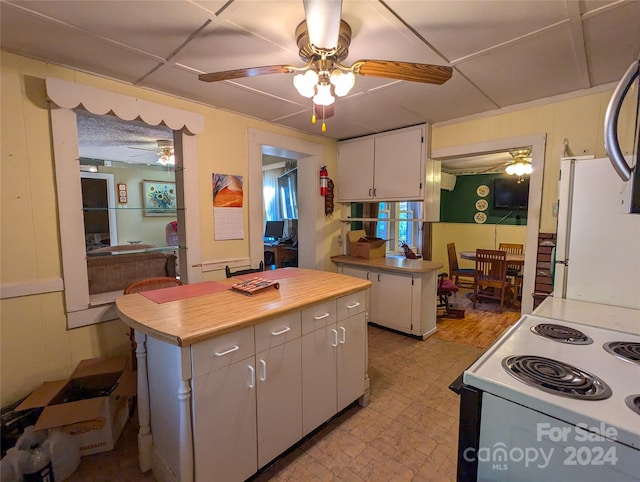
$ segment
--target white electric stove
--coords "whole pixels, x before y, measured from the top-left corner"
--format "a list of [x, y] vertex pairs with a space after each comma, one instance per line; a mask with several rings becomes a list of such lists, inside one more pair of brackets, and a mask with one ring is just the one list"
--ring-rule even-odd
[[607, 322], [588, 317], [586, 323], [529, 315], [524, 316], [498, 339], [464, 374], [461, 407], [458, 480], [509, 481], [632, 481], [640, 481], [640, 337], [638, 312], [634, 310], [617, 320], [616, 329], [606, 328]]

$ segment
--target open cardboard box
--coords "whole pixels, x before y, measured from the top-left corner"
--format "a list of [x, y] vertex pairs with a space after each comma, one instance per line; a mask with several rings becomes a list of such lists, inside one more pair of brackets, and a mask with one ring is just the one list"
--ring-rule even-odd
[[16, 409], [17, 411], [38, 408], [43, 409], [35, 425], [35, 430], [42, 430], [56, 427], [79, 438], [80, 454], [87, 455], [112, 450], [120, 435], [129, 417], [132, 398], [136, 393], [136, 374], [128, 367], [128, 356], [117, 356], [82, 360], [68, 379], [46, 382], [27, 397]]
[[348, 231], [349, 249], [349, 255], [353, 257], [360, 257], [368, 259], [383, 258], [386, 256], [386, 240], [374, 237], [367, 237], [365, 230]]

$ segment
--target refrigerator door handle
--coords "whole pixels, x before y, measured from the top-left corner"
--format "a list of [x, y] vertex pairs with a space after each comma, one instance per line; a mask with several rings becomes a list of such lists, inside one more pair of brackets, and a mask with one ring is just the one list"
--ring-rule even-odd
[[604, 137], [605, 149], [612, 164], [619, 177], [625, 182], [631, 180], [632, 169], [625, 160], [620, 148], [617, 131], [618, 119], [623, 100], [634, 80], [639, 74], [639, 61], [635, 60], [632, 64], [616, 87], [608, 105], [605, 114]]

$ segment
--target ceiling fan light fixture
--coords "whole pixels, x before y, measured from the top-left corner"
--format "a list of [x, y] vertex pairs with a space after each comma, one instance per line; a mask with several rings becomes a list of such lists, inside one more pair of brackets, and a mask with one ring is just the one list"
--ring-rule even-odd
[[318, 105], [327, 106], [332, 104], [335, 102], [335, 98], [331, 92], [331, 84], [318, 84], [316, 88], [317, 92], [313, 98], [313, 102]]
[[508, 175], [515, 175], [520, 177], [531, 174], [533, 170], [530, 155], [532, 150], [527, 148], [525, 149], [521, 149], [510, 151], [510, 153], [513, 157], [513, 161], [506, 166], [505, 170]]
[[334, 69], [331, 74], [330, 79], [331, 84], [334, 86], [334, 92], [337, 97], [342, 97], [348, 94], [351, 89], [355, 84], [355, 75], [351, 72], [345, 72], [339, 69]]
[[304, 97], [309, 98], [313, 97], [315, 93], [315, 88], [318, 82], [318, 74], [313, 70], [308, 70], [303, 74], [296, 74], [293, 80], [294, 86], [300, 95]]

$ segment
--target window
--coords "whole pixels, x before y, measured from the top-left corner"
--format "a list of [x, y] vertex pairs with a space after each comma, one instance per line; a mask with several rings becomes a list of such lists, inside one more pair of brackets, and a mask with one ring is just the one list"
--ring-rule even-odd
[[421, 219], [422, 215], [422, 206], [420, 202], [380, 202], [378, 206], [378, 219], [390, 219], [390, 221], [377, 221], [376, 237], [389, 240], [387, 243], [387, 251], [392, 252], [396, 252], [400, 250], [401, 243], [405, 243], [412, 248], [416, 248], [419, 243], [419, 232], [420, 222], [398, 221], [402, 219]]

